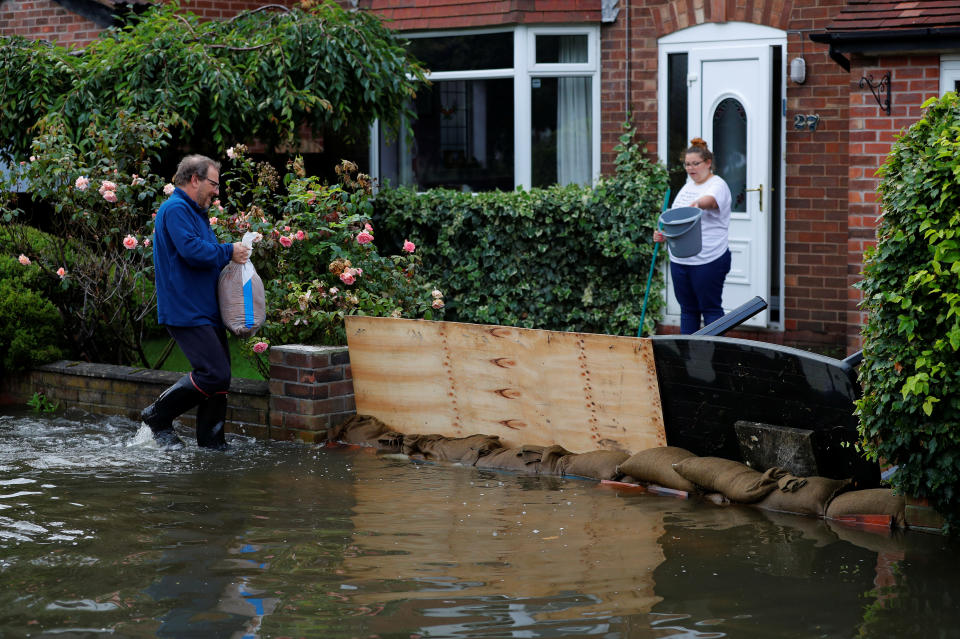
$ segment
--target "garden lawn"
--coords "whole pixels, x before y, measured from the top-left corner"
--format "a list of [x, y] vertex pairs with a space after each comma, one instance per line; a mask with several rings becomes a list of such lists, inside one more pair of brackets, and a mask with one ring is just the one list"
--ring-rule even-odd
[[[243, 351], [243, 344], [228, 333], [228, 344], [230, 348], [233, 377], [260, 380], [264, 379]], [[192, 370], [190, 363], [177, 344], [172, 350], [160, 370], [187, 372]], [[144, 351], [149, 361], [154, 362], [158, 360], [160, 355], [169, 341], [165, 336], [153, 339], [145, 340], [143, 344]]]

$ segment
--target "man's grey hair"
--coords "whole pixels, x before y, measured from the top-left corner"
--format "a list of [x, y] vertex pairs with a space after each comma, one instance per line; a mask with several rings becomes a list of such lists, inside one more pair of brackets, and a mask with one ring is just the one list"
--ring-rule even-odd
[[173, 180], [174, 185], [178, 186], [182, 186], [188, 183], [195, 174], [202, 181], [207, 178], [208, 170], [212, 166], [219, 172], [221, 164], [208, 157], [194, 153], [183, 158], [179, 164]]

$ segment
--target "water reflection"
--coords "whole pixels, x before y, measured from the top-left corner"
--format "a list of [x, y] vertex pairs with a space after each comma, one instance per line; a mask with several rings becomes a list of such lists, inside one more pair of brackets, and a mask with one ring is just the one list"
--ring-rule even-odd
[[129, 420], [72, 415], [49, 418], [23, 414], [0, 416], [0, 632], [13, 637], [611, 637], [945, 637], [960, 634], [956, 601], [960, 592], [950, 568], [958, 552], [954, 541], [920, 533], [883, 534], [817, 520], [610, 488], [587, 481], [528, 477], [385, 458], [357, 449], [324, 449], [235, 438], [226, 455], [189, 447], [173, 454], [156, 450]]

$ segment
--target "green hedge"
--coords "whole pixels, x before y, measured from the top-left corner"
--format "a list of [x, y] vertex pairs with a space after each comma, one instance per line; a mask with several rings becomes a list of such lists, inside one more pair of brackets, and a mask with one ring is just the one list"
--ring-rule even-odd
[[28, 369], [37, 365], [61, 359], [63, 355], [62, 317], [54, 305], [39, 289], [45, 288], [41, 285], [42, 275], [36, 265], [23, 265], [14, 257], [0, 253], [0, 374], [5, 375]]
[[960, 130], [960, 102], [954, 92], [926, 103], [925, 116], [898, 139], [880, 173], [883, 210], [876, 249], [867, 252], [862, 288], [868, 321], [864, 329], [864, 359], [860, 372], [864, 395], [858, 406], [862, 436], [870, 455], [899, 466], [892, 484], [904, 494], [925, 498], [946, 517], [949, 526], [955, 526], [960, 516], [960, 338]]
[[[466, 193], [438, 188], [419, 194], [407, 188], [383, 189], [376, 198], [374, 215], [378, 228], [386, 231], [394, 242], [413, 241], [422, 257], [427, 279], [440, 283], [447, 305], [446, 320], [517, 326], [532, 328], [627, 335], [636, 335], [654, 246], [651, 239], [667, 186], [666, 168], [649, 160], [642, 145], [634, 142], [629, 128], [619, 144], [616, 175], [601, 179], [594, 187], [570, 186], [508, 192]], [[644, 329], [649, 334], [663, 306], [663, 276], [654, 276]]]

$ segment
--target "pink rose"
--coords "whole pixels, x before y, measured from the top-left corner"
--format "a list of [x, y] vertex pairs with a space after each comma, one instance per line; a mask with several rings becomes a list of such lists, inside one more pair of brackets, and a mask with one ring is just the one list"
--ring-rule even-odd
[[349, 285], [353, 284], [355, 282], [355, 278], [353, 274], [348, 270], [340, 274], [340, 279], [344, 284]]
[[236, 153], [234, 147], [231, 147], [226, 150], [226, 155], [227, 155], [229, 159], [235, 159], [236, 157]]
[[209, 219], [210, 226], [211, 225], [216, 225], [218, 222], [218, 218], [215, 216], [214, 216]]
[[284, 231], [290, 232], [289, 231], [291, 230], [291, 227], [289, 226], [284, 226]]
[[132, 177], [131, 184], [132, 186], [136, 186], [141, 185], [145, 183], [145, 179], [141, 178], [137, 174], [133, 174]]
[[149, 238], [145, 238], [147, 239], [144, 239], [143, 244], [144, 247], [148, 247], [151, 245], [151, 241]]
[[18, 258], [19, 263], [22, 265], [26, 266], [31, 264], [31, 260], [26, 256], [24, 254], [20, 254]]
[[286, 248], [289, 248], [292, 244], [293, 243], [292, 239], [288, 236], [285, 236], [285, 235], [280, 237], [279, 241], [282, 246]]
[[358, 277], [361, 276], [362, 276], [363, 272], [362, 268], [357, 268], [356, 270], [355, 268], [355, 273]]
[[107, 192], [116, 190], [116, 184], [110, 181], [104, 180], [98, 190], [103, 196]]
[[75, 187], [77, 190], [84, 191], [89, 187], [90, 181], [87, 177], [81, 176], [76, 179], [75, 183]]
[[408, 253], [414, 252], [416, 247], [414, 243], [408, 240], [405, 240], [402, 247], [402, 250]]
[[110, 190], [102, 192], [102, 197], [107, 201], [113, 203], [117, 202], [117, 196], [115, 191]]
[[303, 241], [306, 237], [306, 233], [302, 230], [298, 230], [296, 233], [296, 239], [300, 241]]
[[56, 273], [62, 280], [66, 275], [66, 271], [64, 267], [60, 267], [56, 272]]
[[36, 156], [31, 155], [30, 158], [30, 162], [35, 162], [37, 160]]
[[253, 345], [252, 350], [256, 353], [261, 353], [265, 352], [268, 348], [268, 343], [261, 341]]
[[334, 296], [338, 294], [339, 290], [337, 287], [331, 287], [329, 290], [330, 295]]
[[364, 228], [367, 231], [371, 233], [373, 232], [373, 229], [371, 224], [369, 223], [365, 223]]
[[362, 245], [366, 244], [370, 242], [374, 239], [372, 235], [366, 230], [359, 233], [356, 237], [357, 242]]
[[163, 193], [168, 196], [170, 195], [174, 192], [175, 188], [173, 184], [169, 183], [163, 187]]
[[128, 235], [124, 238], [123, 243], [124, 247], [130, 250], [134, 249], [138, 245], [138, 241], [133, 235]]
[[444, 307], [444, 301], [441, 299], [434, 299], [432, 303], [432, 307], [435, 309], [440, 309]]
[[435, 299], [439, 299], [443, 297], [443, 295], [441, 291], [437, 289], [434, 289], [431, 293], [432, 297]]

